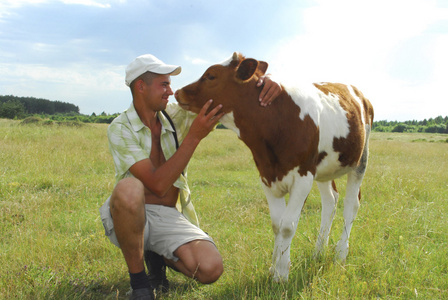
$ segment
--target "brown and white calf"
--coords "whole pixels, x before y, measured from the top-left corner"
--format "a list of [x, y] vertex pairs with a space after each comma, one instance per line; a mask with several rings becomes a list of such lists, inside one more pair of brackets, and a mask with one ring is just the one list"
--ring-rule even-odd
[[[338, 193], [333, 180], [347, 173], [348, 177], [344, 205], [344, 225], [341, 238], [336, 247], [336, 258], [344, 262], [348, 253], [350, 232], [359, 207], [360, 188], [366, 169], [368, 157], [368, 139], [373, 120], [373, 109], [370, 103], [356, 87], [337, 83], [317, 83], [302, 87], [284, 87], [280, 95], [268, 108], [261, 107], [258, 100], [261, 88], [256, 86], [257, 81], [266, 71], [268, 66], [266, 62], [246, 58], [237, 52], [230, 59], [222, 63], [209, 67], [199, 80], [178, 90], [175, 95], [177, 101], [185, 109], [198, 113], [207, 100], [213, 99], [213, 105], [222, 104], [226, 115], [220, 120], [224, 125], [237, 133], [239, 137], [250, 149], [259, 172], [270, 210], [275, 241], [271, 271], [275, 281], [287, 281], [290, 263], [290, 245], [298, 224], [302, 208], [315, 180], [321, 195], [322, 207], [320, 231], [316, 245], [316, 255], [319, 255], [327, 244], [338, 200]], [[284, 195], [291, 194], [286, 205]]]

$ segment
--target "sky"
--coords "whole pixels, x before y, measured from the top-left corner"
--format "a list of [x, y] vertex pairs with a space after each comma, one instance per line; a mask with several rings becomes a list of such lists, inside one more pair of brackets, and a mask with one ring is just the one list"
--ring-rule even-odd
[[355, 85], [374, 105], [375, 119], [392, 121], [419, 120], [448, 115], [448, 0], [228, 0], [224, 1], [202, 0], [0, 0], [0, 95], [33, 97], [72, 103], [78, 106], [82, 114], [117, 113], [128, 108], [132, 100], [129, 89], [124, 82], [126, 66], [137, 56], [150, 52], [166, 63], [182, 66], [182, 74], [172, 77], [172, 86], [174, 90], [197, 80], [210, 65], [223, 61], [237, 51], [248, 57], [269, 62], [268, 70], [278, 81], [297, 85], [315, 82], [339, 82]]

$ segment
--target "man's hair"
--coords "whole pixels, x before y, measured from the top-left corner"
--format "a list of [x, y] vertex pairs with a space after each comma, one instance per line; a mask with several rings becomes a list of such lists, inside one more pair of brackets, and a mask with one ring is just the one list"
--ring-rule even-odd
[[144, 81], [146, 85], [150, 85], [152, 82], [152, 80], [158, 76], [160, 75], [155, 73], [148, 71], [144, 73], [131, 82], [130, 87], [132, 93], [134, 92], [134, 88], [135, 84], [138, 80], [142, 80]]

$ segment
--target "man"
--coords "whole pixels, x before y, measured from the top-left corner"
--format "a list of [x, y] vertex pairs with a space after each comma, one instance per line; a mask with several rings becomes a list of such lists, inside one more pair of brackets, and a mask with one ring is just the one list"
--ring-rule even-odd
[[[197, 116], [182, 109], [176, 104], [168, 104], [168, 97], [174, 94], [170, 87], [171, 77], [181, 72], [181, 66], [167, 65], [152, 55], [148, 54], [137, 57], [126, 69], [126, 84], [130, 87], [133, 99], [131, 106], [111, 123], [108, 129], [109, 147], [114, 160], [116, 184], [112, 194], [100, 209], [100, 213], [106, 233], [112, 243], [120, 247], [129, 270], [132, 292], [131, 299], [154, 299], [153, 288], [145, 272], [144, 262], [145, 258], [149, 269], [149, 276], [156, 285], [168, 286], [163, 263], [204, 284], [212, 283], [220, 277], [223, 271], [222, 259], [212, 239], [200, 229], [194, 208], [190, 200], [190, 195], [185, 172], [187, 165], [200, 141], [212, 131], [223, 114], [220, 105], [207, 113], [212, 101], [207, 102]], [[261, 105], [266, 106], [280, 93], [281, 87], [267, 77], [261, 79], [258, 84], [264, 84], [262, 92]]]

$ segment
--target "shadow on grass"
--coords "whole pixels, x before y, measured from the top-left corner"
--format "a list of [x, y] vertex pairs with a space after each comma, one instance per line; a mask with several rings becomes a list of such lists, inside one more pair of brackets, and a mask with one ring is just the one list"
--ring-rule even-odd
[[[288, 282], [274, 282], [267, 269], [266, 266], [250, 271], [243, 271], [233, 278], [231, 274], [226, 274], [218, 282], [208, 286], [201, 285], [191, 280], [180, 279], [181, 284], [172, 285], [169, 293], [157, 298], [162, 300], [169, 299], [212, 299], [214, 300], [229, 299], [301, 299], [301, 294], [309, 295], [314, 283], [333, 263], [332, 258], [325, 257], [315, 261], [311, 256], [304, 258], [298, 262], [293, 260]], [[231, 270], [229, 272], [236, 273]]]
[[[129, 281], [124, 275], [118, 278], [108, 278], [104, 273], [100, 272], [94, 274], [87, 271], [72, 273], [58, 272], [49, 267], [36, 264], [28, 264], [17, 270], [6, 272], [5, 279], [0, 287], [0, 299], [3, 291], [6, 298], [17, 299], [127, 299], [126, 293], [129, 289]], [[8, 282], [13, 283], [8, 286], [3, 286], [3, 284]]]
[[[91, 280], [89, 281], [80, 279], [75, 281], [71, 280], [62, 281], [57, 285], [56, 289], [49, 294], [45, 295], [44, 299], [104, 299], [108, 300], [115, 299], [129, 299], [130, 288], [129, 279], [124, 275], [123, 278], [116, 281], [109, 280], [106, 278], [98, 278], [98, 280]], [[170, 289], [167, 293], [156, 292], [156, 299], [210, 299], [207, 297], [202, 297], [201, 290], [202, 285], [181, 275], [177, 275], [171, 278], [168, 273], [168, 278], [170, 281]], [[191, 298], [184, 296], [190, 294], [195, 294], [199, 297]], [[220, 300], [224, 298], [216, 298]]]
[[325, 253], [322, 257], [315, 259], [311, 254], [307, 255], [296, 260], [292, 259], [292, 264], [290, 269], [288, 282], [274, 282], [268, 271], [264, 270], [255, 274], [245, 274], [244, 278], [241, 278], [232, 285], [227, 286], [222, 292], [212, 299], [300, 299], [312, 297], [313, 293], [313, 289], [322, 276], [332, 268], [336, 266], [332, 255], [328, 257]]
[[45, 299], [128, 299], [129, 295], [126, 295], [129, 290], [129, 282], [125, 279], [114, 282], [111, 281], [106, 278], [99, 278], [99, 280], [92, 280], [88, 281], [80, 280], [69, 280], [60, 282], [50, 296], [50, 294], [45, 295]]

